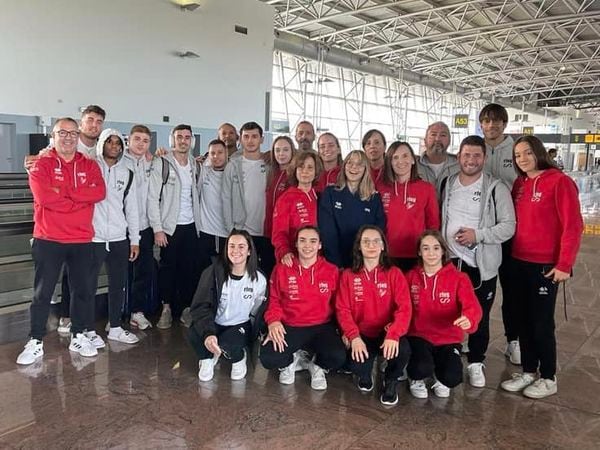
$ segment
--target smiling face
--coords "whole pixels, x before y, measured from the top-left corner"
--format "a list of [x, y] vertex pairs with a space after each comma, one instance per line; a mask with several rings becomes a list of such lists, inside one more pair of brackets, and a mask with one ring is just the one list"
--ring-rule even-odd
[[301, 263], [312, 263], [317, 259], [318, 253], [321, 248], [321, 242], [318, 233], [312, 229], [304, 229], [299, 232], [297, 237], [296, 246], [298, 251], [298, 255]]
[[319, 138], [318, 143], [318, 152], [324, 164], [327, 165], [332, 163], [336, 163], [341, 152], [341, 150], [337, 144], [336, 139], [332, 136], [328, 134], [324, 134]]
[[87, 113], [81, 118], [80, 131], [82, 135], [91, 140], [97, 140], [103, 129], [104, 119], [102, 116], [94, 112]]
[[411, 171], [415, 161], [409, 148], [404, 145], [400, 145], [394, 152], [391, 159], [391, 165], [394, 173], [397, 178], [404, 179], [410, 177]]
[[525, 141], [521, 141], [515, 146], [514, 151], [515, 162], [517, 166], [520, 170], [526, 174], [537, 170], [537, 160], [533, 151], [529, 143]]
[[311, 186], [316, 176], [316, 162], [312, 157], [308, 157], [302, 161], [296, 169], [296, 177], [298, 181], [299, 186]]
[[208, 156], [210, 161], [210, 164], [213, 168], [219, 170], [226, 166], [228, 156], [227, 155], [227, 151], [225, 147], [221, 144], [214, 144], [209, 146]]
[[229, 261], [232, 266], [238, 266], [246, 265], [248, 258], [250, 254], [250, 248], [247, 241], [245, 237], [241, 235], [233, 235], [229, 237], [227, 245], [227, 254]]
[[57, 153], [65, 159], [70, 160], [74, 156], [77, 149], [78, 136], [79, 132], [77, 124], [68, 120], [61, 120], [54, 125], [52, 135]]
[[370, 165], [373, 167], [379, 167], [383, 162], [384, 155], [385, 151], [385, 141], [382, 135], [378, 132], [374, 132], [366, 141], [364, 147], [365, 152]]
[[293, 155], [292, 148], [289, 142], [285, 139], [278, 139], [274, 144], [273, 151], [275, 160], [280, 167], [285, 167], [291, 162]]
[[103, 148], [103, 156], [108, 159], [117, 159], [123, 150], [122, 143], [121, 139], [115, 135], [111, 135], [105, 142]]
[[191, 131], [186, 129], [181, 130], [176, 130], [173, 134], [174, 141], [175, 145], [175, 151], [179, 153], [188, 153], [191, 147], [192, 135]]
[[436, 123], [429, 127], [425, 139], [425, 144], [427, 155], [432, 156], [441, 155], [445, 153], [450, 144], [450, 136], [448, 128], [443, 123]]
[[441, 268], [442, 264], [442, 259], [444, 255], [444, 251], [442, 246], [436, 238], [432, 236], [425, 236], [421, 241], [419, 248], [419, 255], [422, 259], [424, 268], [429, 269], [436, 269]]
[[139, 132], [135, 132], [130, 135], [129, 140], [129, 152], [134, 155], [140, 157], [146, 155], [149, 149], [151, 142], [151, 136], [145, 133]]
[[485, 154], [481, 146], [475, 145], [463, 145], [458, 155], [458, 160], [461, 172], [468, 176], [474, 176], [482, 172], [485, 160]]
[[315, 139], [315, 133], [314, 129], [312, 125], [306, 122], [301, 122], [298, 126], [296, 130], [295, 138], [298, 145], [298, 150], [302, 151], [311, 149]]
[[380, 256], [384, 249], [384, 243], [383, 238], [377, 230], [369, 229], [363, 230], [360, 240], [360, 250], [365, 260], [379, 261]]
[[235, 128], [229, 124], [223, 124], [218, 130], [218, 138], [224, 142], [228, 148], [236, 146], [238, 137], [237, 132]]
[[352, 155], [347, 161], [344, 168], [344, 172], [347, 182], [352, 183], [359, 183], [364, 175], [366, 170], [366, 166], [361, 158], [357, 155]]
[[486, 141], [490, 141], [495, 142], [499, 140], [503, 135], [505, 129], [508, 124], [500, 119], [492, 119], [488, 117], [484, 117], [480, 123]]

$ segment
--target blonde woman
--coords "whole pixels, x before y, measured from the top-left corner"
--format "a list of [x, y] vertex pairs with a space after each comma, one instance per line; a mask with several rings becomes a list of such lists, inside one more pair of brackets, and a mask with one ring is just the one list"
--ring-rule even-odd
[[343, 163], [336, 185], [327, 187], [320, 198], [318, 213], [318, 224], [321, 231], [324, 255], [327, 260], [339, 267], [347, 268], [352, 266], [352, 248], [356, 234], [362, 225], [374, 225], [385, 231], [385, 216], [380, 196], [376, 191], [368, 169], [368, 161], [365, 153], [360, 150], [354, 150], [348, 154]]

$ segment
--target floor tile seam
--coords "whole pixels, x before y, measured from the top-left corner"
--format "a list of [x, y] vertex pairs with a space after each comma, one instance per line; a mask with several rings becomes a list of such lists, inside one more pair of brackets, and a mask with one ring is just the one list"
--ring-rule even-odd
[[[565, 363], [564, 368], [561, 369], [561, 373], [565, 369], [570, 368], [574, 363], [575, 356], [586, 356], [582, 354], [578, 355], [578, 352], [583, 348], [593, 339], [597, 339], [599, 337], [595, 337], [596, 332], [600, 329], [600, 324], [594, 330], [579, 346], [574, 352], [568, 352], [572, 355], [567, 359], [566, 365]], [[557, 349], [560, 347], [557, 345]]]

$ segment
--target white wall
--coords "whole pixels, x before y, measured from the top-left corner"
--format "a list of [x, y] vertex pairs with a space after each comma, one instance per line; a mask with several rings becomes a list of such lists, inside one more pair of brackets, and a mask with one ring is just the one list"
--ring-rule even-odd
[[[0, 18], [0, 66], [0, 113], [30, 115], [60, 116], [67, 115], [78, 117], [80, 106], [96, 103], [107, 109], [109, 121], [161, 124], [163, 115], [170, 116], [170, 124], [185, 122], [197, 127], [214, 128], [225, 120], [238, 125], [251, 119], [263, 124], [265, 117], [265, 93], [271, 89], [273, 37], [273, 8], [255, 0], [197, 0], [202, 6], [194, 12], [181, 11], [168, 0], [2, 0]], [[174, 52], [187, 50], [200, 54], [200, 58], [184, 59], [174, 56]], [[247, 36], [233, 32], [236, 24], [249, 28]]]

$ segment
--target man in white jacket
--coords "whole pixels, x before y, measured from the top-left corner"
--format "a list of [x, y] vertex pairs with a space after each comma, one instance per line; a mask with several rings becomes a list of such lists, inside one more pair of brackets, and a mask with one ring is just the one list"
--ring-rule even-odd
[[[139, 218], [134, 173], [128, 160], [123, 157], [124, 143], [119, 130], [107, 129], [101, 133], [97, 144], [96, 155], [106, 186], [107, 193], [106, 198], [95, 206], [93, 221], [95, 234], [93, 240], [94, 245], [92, 274], [97, 288], [98, 277], [102, 264], [106, 265], [109, 289], [108, 298], [109, 321], [108, 339], [133, 345], [139, 338], [121, 327], [121, 318], [125, 295], [126, 282], [128, 270], [128, 262], [137, 259], [139, 252]], [[97, 334], [90, 332], [88, 337], [97, 348], [102, 348], [105, 344]], [[87, 328], [93, 330], [93, 322]]]

